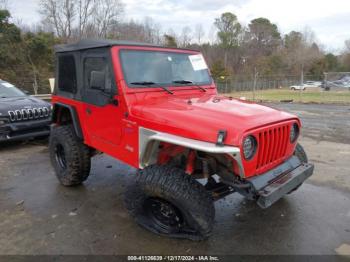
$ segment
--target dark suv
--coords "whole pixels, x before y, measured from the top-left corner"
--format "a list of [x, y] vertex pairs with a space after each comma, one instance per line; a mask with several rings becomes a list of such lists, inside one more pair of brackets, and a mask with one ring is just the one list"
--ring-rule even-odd
[[50, 131], [51, 115], [51, 104], [31, 96], [27, 95], [10, 83], [0, 80], [0, 141], [18, 140], [49, 135]]

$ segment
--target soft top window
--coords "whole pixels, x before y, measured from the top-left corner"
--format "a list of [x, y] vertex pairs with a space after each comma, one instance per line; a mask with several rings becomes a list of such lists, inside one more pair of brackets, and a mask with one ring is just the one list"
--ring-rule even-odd
[[107, 91], [111, 91], [111, 81], [109, 77], [108, 63], [106, 58], [104, 57], [88, 57], [84, 59], [84, 82], [86, 87], [90, 87], [90, 82], [91, 72], [93, 71], [104, 72], [106, 76], [106, 83], [105, 90]]
[[77, 91], [77, 81], [76, 68], [75, 59], [73, 55], [63, 55], [58, 57], [58, 74], [59, 78], [58, 85], [59, 90], [71, 93], [76, 93]]

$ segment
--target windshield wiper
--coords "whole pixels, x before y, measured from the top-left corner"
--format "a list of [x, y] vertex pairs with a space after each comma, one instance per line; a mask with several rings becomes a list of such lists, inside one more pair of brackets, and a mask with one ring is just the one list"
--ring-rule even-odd
[[204, 92], [208, 91], [204, 88], [198, 85], [194, 84], [194, 82], [187, 80], [175, 80], [177, 81], [173, 81], [173, 83], [182, 84], [191, 84], [197, 87]]
[[155, 85], [156, 83], [149, 81], [143, 81], [139, 82], [132, 82], [129, 84], [136, 85], [141, 85], [145, 86], [150, 85]]
[[[145, 86], [149, 86], [161, 88], [170, 94], [172, 94], [174, 93], [167, 88], [163, 86], [157, 85], [156, 83], [149, 81], [142, 81], [140, 82], [132, 82], [129, 84], [136, 85]], [[157, 86], [154, 86], [155, 85]]]

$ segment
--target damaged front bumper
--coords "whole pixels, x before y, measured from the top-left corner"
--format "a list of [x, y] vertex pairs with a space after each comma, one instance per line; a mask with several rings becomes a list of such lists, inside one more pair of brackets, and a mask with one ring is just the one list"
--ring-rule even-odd
[[313, 164], [305, 163], [301, 163], [297, 157], [293, 156], [282, 164], [266, 173], [250, 179], [248, 180], [255, 192], [257, 192], [257, 204], [262, 208], [267, 208], [269, 207], [285, 195], [292, 191], [303, 183], [307, 179], [313, 174], [314, 166]]

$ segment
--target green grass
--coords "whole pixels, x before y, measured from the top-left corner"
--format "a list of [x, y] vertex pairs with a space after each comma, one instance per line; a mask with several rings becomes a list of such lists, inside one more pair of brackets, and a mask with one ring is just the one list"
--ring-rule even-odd
[[350, 91], [322, 91], [316, 90], [294, 91], [286, 89], [272, 89], [268, 90], [260, 90], [256, 91], [255, 95], [255, 99], [253, 99], [253, 91], [245, 92], [234, 92], [227, 94], [236, 98], [244, 97], [248, 100], [263, 101], [272, 101], [293, 100], [293, 102], [312, 103], [326, 103], [330, 104], [335, 103], [339, 103], [350, 104]]

